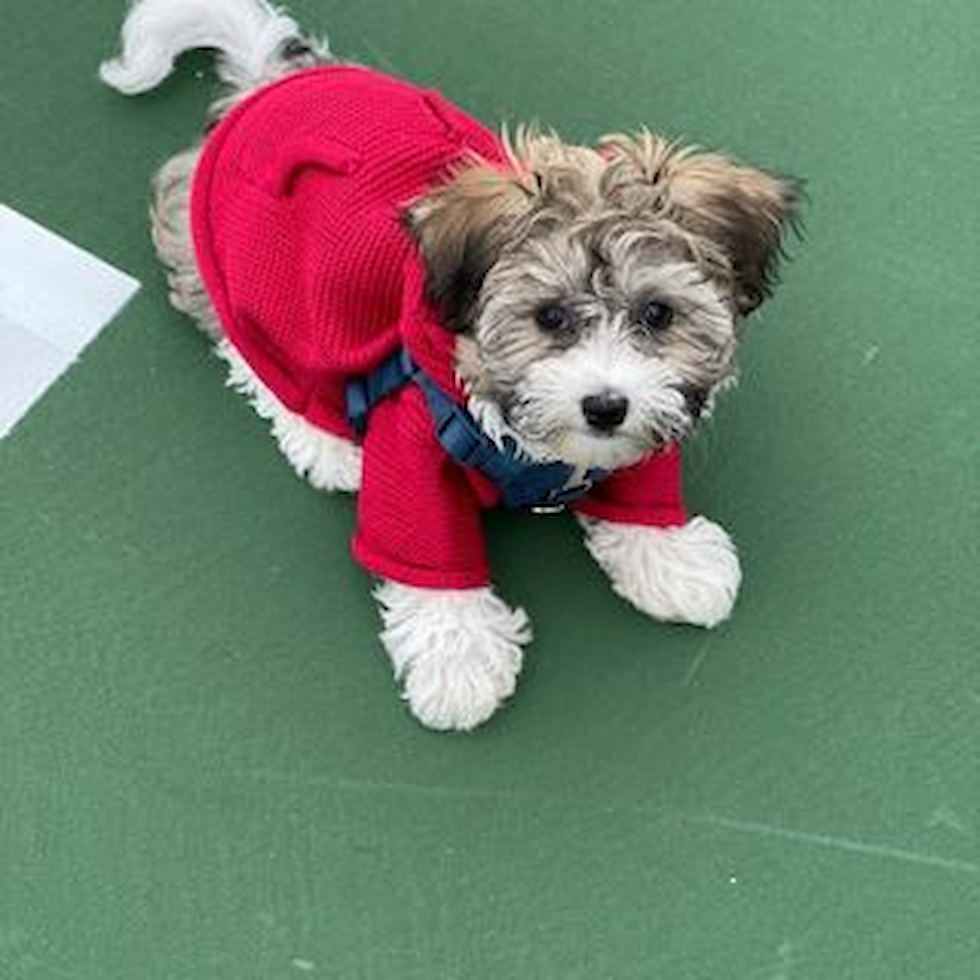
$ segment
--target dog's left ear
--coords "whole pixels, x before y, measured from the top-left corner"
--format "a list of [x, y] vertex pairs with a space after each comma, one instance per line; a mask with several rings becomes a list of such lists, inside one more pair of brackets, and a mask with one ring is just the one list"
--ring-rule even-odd
[[[696, 236], [707, 238], [727, 255], [734, 277], [733, 301], [738, 314], [748, 315], [769, 296], [775, 283], [787, 229], [797, 227], [802, 188], [799, 181], [740, 164], [725, 156], [680, 147], [644, 131], [635, 138], [616, 136], [608, 138], [599, 149], [620, 172], [614, 183], [624, 187], [633, 182], [633, 201], [645, 201], [649, 209], [673, 221]], [[636, 193], [635, 181], [646, 185], [646, 195]], [[626, 172], [632, 179], [624, 182]]]
[[460, 332], [468, 328], [472, 309], [486, 275], [497, 260], [505, 243], [513, 238], [514, 228], [533, 210], [536, 187], [528, 178], [516, 171], [475, 162], [458, 172], [444, 184], [413, 204], [405, 214], [406, 224], [416, 241], [426, 268], [427, 298], [439, 311], [443, 322], [449, 329]]

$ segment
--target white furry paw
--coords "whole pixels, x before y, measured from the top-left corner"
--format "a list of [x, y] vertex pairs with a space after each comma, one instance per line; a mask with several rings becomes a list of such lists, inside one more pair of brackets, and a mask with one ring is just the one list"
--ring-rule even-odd
[[741, 569], [734, 545], [724, 529], [703, 517], [697, 517], [678, 528], [660, 528], [620, 524], [587, 518], [580, 519], [586, 531], [586, 544], [591, 554], [608, 575], [615, 591], [641, 611], [657, 619], [706, 627], [714, 627], [730, 617], [741, 581]]
[[514, 691], [523, 660], [522, 646], [532, 639], [529, 620], [523, 609], [511, 609], [488, 588], [457, 590], [422, 589], [385, 581], [375, 591], [384, 624], [381, 640], [391, 660], [396, 679], [403, 684], [404, 696], [416, 718], [429, 729], [469, 731], [486, 721]]

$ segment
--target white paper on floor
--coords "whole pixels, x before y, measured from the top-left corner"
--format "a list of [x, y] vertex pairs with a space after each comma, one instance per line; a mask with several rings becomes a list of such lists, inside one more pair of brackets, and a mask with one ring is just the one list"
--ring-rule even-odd
[[137, 280], [8, 208], [0, 204], [0, 438], [4, 437], [123, 307], [141, 286]]

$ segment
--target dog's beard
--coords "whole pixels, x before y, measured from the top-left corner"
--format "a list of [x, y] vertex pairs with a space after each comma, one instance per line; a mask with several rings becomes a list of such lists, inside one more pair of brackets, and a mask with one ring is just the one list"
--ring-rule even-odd
[[[595, 335], [562, 352], [550, 354], [531, 364], [515, 384], [492, 394], [473, 395], [469, 403], [470, 411], [497, 446], [507, 446], [526, 459], [544, 462], [561, 461], [585, 470], [594, 467], [611, 470], [629, 466], [672, 441], [678, 441], [691, 434], [702, 412], [701, 407], [712, 393], [691, 397], [692, 387], [670, 364], [637, 350], [626, 334]], [[600, 431], [590, 425], [582, 411], [582, 400], [603, 390], [615, 390], [629, 401], [625, 420], [612, 431]]]
[[[671, 441], [680, 440], [690, 432], [697, 418], [685, 393], [684, 379], [670, 366], [637, 350], [624, 335], [596, 335], [563, 352], [532, 363], [504, 404], [504, 415], [520, 444], [535, 458], [562, 461], [581, 468], [617, 469], [632, 464]], [[617, 391], [629, 402], [624, 422], [608, 432], [591, 426], [582, 411], [583, 399], [605, 390]]]

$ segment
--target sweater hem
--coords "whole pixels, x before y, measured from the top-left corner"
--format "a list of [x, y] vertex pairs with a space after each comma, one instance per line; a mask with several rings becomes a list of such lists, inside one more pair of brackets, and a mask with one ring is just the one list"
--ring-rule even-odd
[[357, 538], [350, 549], [354, 558], [366, 571], [379, 577], [409, 586], [430, 589], [463, 590], [487, 587], [490, 583], [489, 567], [485, 566], [474, 570], [462, 570], [452, 571], [443, 569], [423, 568], [404, 565], [376, 552]]

